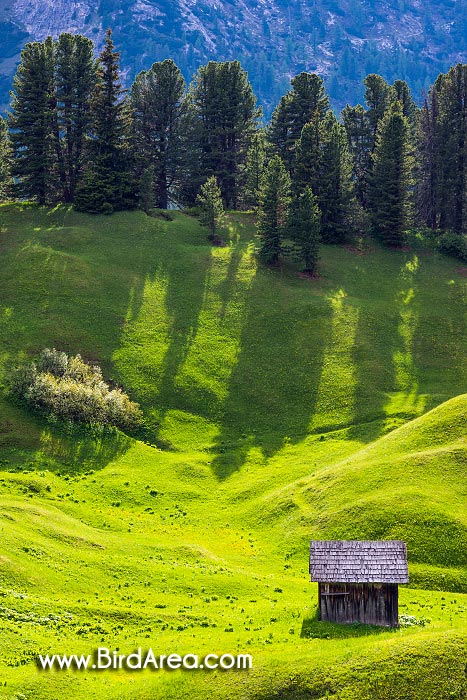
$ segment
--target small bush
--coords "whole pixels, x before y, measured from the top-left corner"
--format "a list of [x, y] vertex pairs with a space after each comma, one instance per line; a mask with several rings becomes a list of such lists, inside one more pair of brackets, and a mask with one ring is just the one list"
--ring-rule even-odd
[[446, 232], [441, 235], [439, 239], [439, 249], [441, 252], [456, 258], [464, 262], [467, 262], [467, 241], [464, 235], [453, 232]]
[[142, 414], [138, 405], [130, 400], [128, 396], [119, 388], [111, 389], [103, 378], [101, 370], [97, 365], [92, 366], [84, 362], [80, 355], [69, 357], [64, 353], [56, 350], [44, 349], [36, 363], [31, 363], [15, 368], [10, 377], [10, 389], [13, 394], [25, 402], [33, 409], [43, 414], [71, 422], [116, 426], [124, 430], [134, 430], [142, 425]]
[[187, 207], [183, 209], [183, 213], [189, 216], [197, 218], [201, 215], [201, 207], [197, 205], [191, 207]]
[[411, 615], [403, 614], [399, 616], [399, 623], [400, 627], [406, 627], [419, 626], [423, 627], [430, 623], [430, 620], [424, 617], [418, 618]]

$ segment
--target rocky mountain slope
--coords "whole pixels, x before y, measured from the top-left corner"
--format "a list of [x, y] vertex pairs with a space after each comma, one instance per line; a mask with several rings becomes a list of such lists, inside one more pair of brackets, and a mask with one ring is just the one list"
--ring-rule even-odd
[[82, 32], [100, 44], [106, 27], [112, 27], [116, 42], [122, 53], [122, 63], [127, 79], [156, 60], [173, 56], [189, 81], [199, 65], [211, 59], [239, 59], [248, 70], [255, 90], [267, 114], [288, 86], [289, 78], [301, 70], [316, 71], [327, 78], [327, 86], [336, 107], [361, 99], [361, 80], [368, 72], [379, 72], [391, 80], [399, 77], [408, 79], [417, 97], [438, 74], [454, 63], [467, 60], [467, 0], [442, 0], [438, 2], [413, 0], [252, 0], [0, 0], [0, 102], [5, 103], [21, 48], [25, 42], [66, 31]]

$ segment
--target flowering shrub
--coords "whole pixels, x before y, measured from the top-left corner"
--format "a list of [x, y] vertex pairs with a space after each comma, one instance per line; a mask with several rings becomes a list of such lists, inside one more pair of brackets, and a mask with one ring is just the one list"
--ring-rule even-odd
[[399, 615], [399, 623], [400, 627], [406, 627], [419, 626], [423, 627], [431, 621], [424, 617], [418, 618], [414, 616], [406, 614]]
[[84, 362], [80, 355], [69, 357], [63, 352], [48, 348], [43, 350], [37, 362], [33, 362], [16, 368], [12, 373], [10, 380], [10, 386], [12, 393], [24, 401], [33, 409], [44, 414], [72, 422], [115, 426], [125, 430], [132, 430], [142, 425], [142, 414], [138, 404], [134, 402], [119, 388], [111, 389], [103, 378], [101, 369], [96, 365], [90, 365]]

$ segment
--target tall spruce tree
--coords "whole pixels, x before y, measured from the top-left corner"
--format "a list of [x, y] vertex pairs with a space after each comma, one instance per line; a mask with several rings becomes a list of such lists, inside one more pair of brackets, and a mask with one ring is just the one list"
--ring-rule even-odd
[[412, 97], [410, 89], [406, 81], [400, 80], [396, 80], [393, 85], [394, 91], [394, 99], [397, 99], [401, 103], [403, 115], [407, 118], [410, 126], [414, 127], [416, 123], [417, 111], [417, 107], [415, 102]]
[[154, 173], [155, 169], [153, 164], [144, 169], [139, 181], [138, 196], [138, 200], [139, 206], [145, 213], [149, 215], [155, 204], [154, 195]]
[[333, 113], [329, 113], [322, 125], [323, 136], [320, 163], [319, 206], [322, 213], [321, 226], [321, 232], [323, 240], [329, 243], [341, 243], [348, 239], [352, 226], [352, 213], [355, 209], [355, 193], [352, 178], [352, 163], [349, 153], [346, 132], [344, 126], [339, 123]]
[[247, 208], [252, 207], [257, 207], [264, 177], [266, 157], [264, 130], [259, 129], [252, 137], [250, 148], [248, 149], [245, 166], [245, 181], [243, 199], [243, 203]]
[[467, 203], [466, 199], [467, 185], [467, 65], [459, 64], [449, 70], [447, 74], [439, 76], [435, 83], [435, 88], [438, 95], [438, 122], [436, 130], [436, 145], [438, 153], [437, 162], [439, 166], [438, 203], [439, 211], [439, 225], [441, 229], [450, 229], [460, 233], [467, 233]]
[[360, 204], [366, 207], [368, 203], [368, 183], [372, 165], [371, 154], [373, 147], [373, 136], [368, 113], [361, 104], [354, 107], [347, 105], [342, 112], [342, 120], [346, 131], [349, 148], [353, 165], [353, 176], [355, 184], [356, 195]]
[[376, 139], [379, 123], [384, 116], [387, 110], [394, 101], [395, 97], [395, 89], [384, 80], [380, 75], [374, 74], [370, 74], [364, 79], [365, 91], [365, 99], [368, 109], [368, 118], [372, 140], [372, 144], [371, 151], [373, 152], [376, 146]]
[[410, 127], [407, 119], [402, 112], [402, 104], [397, 100], [389, 108], [379, 123], [373, 160], [373, 169], [370, 186], [370, 199], [372, 228], [374, 233], [385, 245], [398, 246], [402, 245], [405, 239], [405, 233], [410, 221], [413, 159], [411, 154]]
[[352, 210], [355, 206], [354, 186], [352, 179], [352, 165], [349, 153], [345, 129], [337, 120], [333, 113], [328, 113], [322, 121], [316, 111], [311, 119], [304, 127], [296, 148], [296, 158], [293, 172], [292, 183], [294, 195], [298, 196], [309, 186], [316, 197], [322, 214], [321, 230], [324, 241], [336, 243], [343, 242], [348, 236], [350, 227]]
[[57, 164], [57, 172], [61, 190], [61, 199], [66, 202], [73, 202], [76, 186], [84, 164], [84, 155], [86, 138], [91, 124], [91, 96], [96, 80], [96, 69], [93, 53], [93, 42], [84, 36], [65, 33], [60, 35], [55, 45], [54, 60], [55, 101], [53, 118], [54, 126], [54, 147]]
[[295, 161], [295, 150], [296, 144], [300, 137], [304, 126], [315, 117], [319, 120], [323, 120], [330, 108], [329, 99], [325, 91], [323, 80], [318, 75], [303, 72], [294, 77], [291, 82], [292, 88], [280, 101], [273, 113], [268, 137], [275, 153], [280, 156], [288, 170], [292, 172]]
[[261, 114], [246, 73], [238, 61], [226, 62], [211, 62], [200, 68], [189, 89], [191, 106], [195, 117], [192, 137], [199, 149], [201, 165], [199, 175], [203, 180], [212, 175], [216, 176], [222, 195], [225, 207], [236, 209], [240, 200], [240, 194], [243, 187], [244, 163]]
[[156, 207], [166, 209], [182, 176], [183, 158], [183, 132], [186, 127], [185, 81], [179, 69], [172, 60], [168, 60], [154, 63], [148, 71], [143, 71], [137, 75], [131, 89], [130, 101], [133, 112], [134, 135], [137, 157], [141, 168], [146, 170], [151, 164], [154, 169], [154, 195]]
[[260, 204], [257, 228], [260, 242], [259, 253], [260, 259], [267, 264], [276, 264], [282, 251], [282, 242], [288, 225], [288, 208], [290, 200], [290, 177], [280, 157], [276, 155], [268, 163], [265, 173], [263, 185], [260, 196]]
[[417, 214], [420, 221], [434, 231], [438, 226], [438, 221], [440, 206], [439, 197], [442, 166], [440, 159], [439, 126], [439, 101], [437, 89], [433, 86], [426, 97], [419, 114], [417, 137], [417, 165], [416, 194]]
[[296, 246], [299, 259], [303, 262], [305, 272], [312, 274], [316, 271], [316, 267], [319, 259], [319, 246], [321, 238], [321, 212], [317, 200], [310, 187], [306, 187], [302, 193], [294, 197], [290, 205], [288, 223], [288, 235]]
[[107, 30], [104, 48], [99, 57], [96, 82], [91, 103], [91, 130], [88, 148], [89, 166], [77, 188], [75, 198], [75, 205], [79, 210], [94, 213], [111, 213], [112, 211], [134, 207], [136, 203], [136, 185], [131, 175], [132, 165], [130, 149], [130, 112], [127, 101], [123, 97], [125, 92], [120, 82], [119, 53], [114, 50], [111, 30]]
[[202, 224], [208, 227], [210, 240], [214, 240], [218, 229], [222, 223], [224, 216], [224, 209], [222, 199], [221, 191], [219, 187], [215, 176], [211, 176], [201, 187], [197, 198], [197, 202], [201, 210], [201, 214], [200, 219]]
[[35, 42], [27, 44], [21, 54], [21, 62], [14, 77], [11, 107], [8, 120], [12, 150], [11, 173], [15, 180], [14, 191], [18, 196], [32, 199], [43, 205], [56, 197], [54, 169], [55, 162], [53, 144], [54, 74], [54, 48], [52, 39], [48, 38], [45, 42]]
[[299, 194], [309, 185], [315, 194], [319, 196], [321, 170], [323, 131], [322, 126], [323, 122], [318, 111], [315, 111], [308, 122], [304, 126], [295, 148], [295, 159], [293, 165], [293, 169], [292, 182], [294, 193]]
[[11, 176], [11, 146], [8, 131], [7, 124], [4, 118], [0, 116], [0, 200], [5, 200], [11, 193], [11, 187], [12, 183]]

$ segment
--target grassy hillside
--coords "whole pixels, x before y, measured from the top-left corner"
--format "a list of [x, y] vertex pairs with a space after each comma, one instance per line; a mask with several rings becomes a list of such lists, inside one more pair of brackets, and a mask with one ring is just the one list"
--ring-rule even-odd
[[[302, 279], [291, 266], [273, 270], [258, 268], [253, 253], [253, 226], [249, 216], [233, 215], [225, 232], [226, 248], [211, 248], [198, 222], [179, 213], [171, 223], [136, 212], [93, 218], [60, 207], [52, 211], [24, 205], [0, 207], [0, 376], [4, 377], [10, 363], [50, 345], [100, 362], [106, 377], [120, 384], [142, 407], [152, 427], [146, 444], [116, 432], [64, 431], [0, 397], [0, 698], [71, 698], [295, 698], [434, 700], [465, 697], [467, 590], [464, 415], [467, 407], [467, 280], [455, 264], [416, 242], [409, 251], [323, 247], [320, 280]], [[388, 631], [316, 623], [316, 586], [308, 582], [307, 544], [311, 537], [399, 537], [408, 541], [412, 585], [401, 590], [401, 613], [431, 620], [426, 625]], [[162, 653], [251, 652], [255, 666], [249, 673], [43, 673], [35, 667], [37, 653], [88, 653], [101, 644], [128, 653], [138, 646], [150, 646]]]

